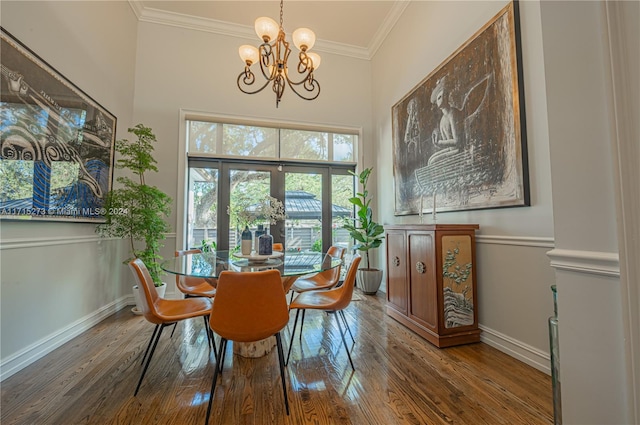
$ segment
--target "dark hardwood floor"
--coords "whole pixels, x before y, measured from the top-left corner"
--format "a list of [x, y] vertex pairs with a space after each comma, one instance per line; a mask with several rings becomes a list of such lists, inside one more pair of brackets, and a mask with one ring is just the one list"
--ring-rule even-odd
[[[352, 424], [356, 425], [431, 424], [552, 424], [552, 402], [550, 377], [482, 343], [442, 349], [434, 347], [386, 315], [383, 296], [365, 296], [358, 293], [346, 313], [356, 341], [352, 351], [356, 372], [351, 370], [333, 315], [308, 311], [301, 345], [296, 334], [290, 362], [286, 373], [291, 411], [290, 417], [285, 414], [276, 350], [262, 358], [248, 359], [233, 355], [230, 343], [223, 373], [215, 393], [211, 424]], [[141, 371], [140, 360], [154, 326], [125, 309], [1, 383], [1, 424], [64, 424], [204, 424], [213, 370], [213, 353], [209, 351], [203, 322], [200, 318], [180, 323], [173, 337], [169, 338], [171, 327], [165, 330], [138, 396], [132, 396]], [[283, 333], [286, 356], [293, 324], [293, 314], [289, 327]]]

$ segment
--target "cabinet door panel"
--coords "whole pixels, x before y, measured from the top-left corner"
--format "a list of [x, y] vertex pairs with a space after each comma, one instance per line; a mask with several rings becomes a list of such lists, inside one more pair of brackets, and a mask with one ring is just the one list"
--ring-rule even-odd
[[424, 233], [409, 233], [408, 237], [409, 251], [409, 269], [410, 283], [409, 308], [409, 316], [418, 323], [434, 331], [438, 331], [438, 295], [435, 269], [434, 236], [432, 232], [426, 232]]
[[406, 315], [407, 311], [408, 282], [407, 275], [406, 243], [405, 232], [388, 232], [386, 236], [387, 256], [387, 299], [391, 307], [400, 312]]

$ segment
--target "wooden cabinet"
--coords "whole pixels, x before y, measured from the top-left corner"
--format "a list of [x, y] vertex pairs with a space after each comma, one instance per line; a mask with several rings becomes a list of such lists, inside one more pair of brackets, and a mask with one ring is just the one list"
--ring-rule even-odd
[[476, 265], [475, 258], [475, 232], [479, 225], [456, 225], [450, 224], [422, 225], [412, 224], [410, 225], [386, 225], [387, 273], [387, 313], [394, 318], [438, 347], [446, 347], [480, 341], [480, 331], [478, 327]]

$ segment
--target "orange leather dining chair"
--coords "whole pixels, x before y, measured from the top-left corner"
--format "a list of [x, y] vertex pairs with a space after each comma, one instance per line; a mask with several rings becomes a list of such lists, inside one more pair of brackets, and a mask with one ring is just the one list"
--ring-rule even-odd
[[[325, 289], [329, 289], [337, 285], [339, 282], [341, 271], [341, 266], [332, 269], [317, 273], [309, 277], [296, 279], [291, 288], [291, 301], [293, 301], [294, 294], [314, 290]], [[341, 247], [331, 246], [327, 252], [327, 255], [338, 258], [343, 259], [346, 249]]]
[[[216, 292], [215, 286], [217, 282], [213, 280], [210, 282], [203, 278], [199, 278], [180, 275], [176, 275], [176, 287], [187, 297], [214, 297]], [[188, 254], [202, 253], [201, 249], [191, 249], [189, 250], [179, 250], [175, 252], [175, 257], [179, 257]]]
[[336, 320], [352, 369], [355, 370], [351, 356], [345, 339], [345, 335], [338, 317], [339, 314], [346, 325], [346, 320], [343, 310], [350, 304], [352, 297], [355, 284], [356, 274], [361, 258], [358, 254], [353, 259], [349, 268], [343, 284], [341, 286], [327, 290], [317, 290], [300, 293], [291, 303], [289, 309], [297, 309], [292, 335], [286, 362], [288, 365], [299, 315], [300, 310], [305, 311], [306, 309], [323, 310], [330, 313], [335, 313]]
[[137, 395], [161, 335], [164, 328], [185, 319], [196, 317], [203, 317], [205, 322], [205, 331], [209, 334], [207, 323], [213, 305], [209, 298], [195, 298], [175, 300], [162, 298], [158, 296], [150, 274], [142, 260], [134, 259], [129, 264], [134, 276], [140, 292], [141, 310], [146, 320], [156, 325], [142, 360], [144, 367], [133, 396]]
[[[176, 275], [176, 287], [184, 294], [185, 298], [198, 297], [206, 297], [211, 298], [215, 296], [216, 291], [215, 286], [216, 282], [214, 279], [210, 282], [202, 278], [193, 277], [180, 275]], [[203, 252], [199, 249], [191, 249], [189, 250], [179, 250], [175, 251], [175, 257], [179, 257], [188, 254], [194, 254]], [[214, 354], [216, 350], [215, 339], [211, 338], [210, 333], [207, 332], [208, 342], [213, 345]], [[175, 326], [171, 335], [172, 336], [175, 331]]]
[[218, 278], [217, 294], [213, 301], [213, 306], [209, 322], [210, 329], [221, 337], [219, 352], [216, 358], [216, 365], [212, 383], [205, 424], [208, 424], [218, 376], [222, 369], [224, 361], [224, 354], [228, 340], [240, 342], [253, 342], [262, 340], [275, 335], [280, 366], [280, 374], [287, 416], [289, 413], [289, 408], [284, 371], [284, 357], [280, 332], [287, 324], [289, 320], [289, 314], [280, 273], [277, 269], [254, 272], [241, 272], [223, 271]]
[[284, 247], [282, 243], [273, 243], [272, 251], [282, 252], [284, 251]]

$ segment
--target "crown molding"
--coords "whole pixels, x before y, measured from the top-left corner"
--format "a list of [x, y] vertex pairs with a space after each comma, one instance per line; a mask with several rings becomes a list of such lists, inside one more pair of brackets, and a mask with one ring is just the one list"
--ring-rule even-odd
[[392, 8], [382, 24], [374, 36], [368, 48], [368, 59], [374, 58], [373, 57], [404, 12], [404, 11], [409, 4], [411, 0], [396, 0]]
[[[144, 22], [212, 33], [255, 41], [256, 36], [253, 27], [207, 18], [199, 17], [145, 7], [137, 0], [129, 0], [130, 6], [139, 22]], [[314, 49], [316, 51], [346, 56], [361, 59], [370, 60], [381, 45], [400, 17], [409, 3], [409, 0], [398, 0], [394, 4], [386, 18], [374, 36], [370, 44], [367, 48], [336, 42], [318, 39]]]

